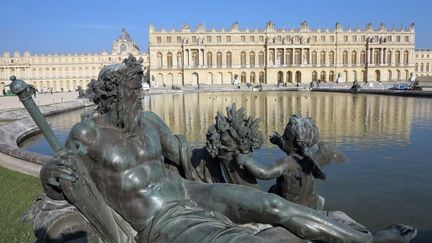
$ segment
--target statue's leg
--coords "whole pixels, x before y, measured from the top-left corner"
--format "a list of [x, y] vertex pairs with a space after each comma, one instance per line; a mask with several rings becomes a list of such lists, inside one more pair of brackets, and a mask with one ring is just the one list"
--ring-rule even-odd
[[324, 215], [319, 212], [303, 206], [289, 202], [274, 194], [264, 192], [251, 188], [243, 186], [230, 184], [205, 184], [188, 181], [185, 183], [191, 199], [198, 203], [199, 207], [219, 212], [225, 215], [234, 222], [240, 224], [254, 222], [280, 225], [301, 238], [313, 240], [320, 240], [326, 242], [368, 242], [372, 240], [372, 235], [367, 233], [357, 231]]

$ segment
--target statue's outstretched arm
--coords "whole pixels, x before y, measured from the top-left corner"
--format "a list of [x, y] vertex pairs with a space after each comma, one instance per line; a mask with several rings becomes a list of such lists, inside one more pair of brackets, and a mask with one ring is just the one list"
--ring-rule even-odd
[[247, 170], [250, 173], [257, 178], [265, 180], [273, 179], [282, 175], [286, 172], [286, 164], [281, 161], [275, 164], [269, 165], [264, 165], [255, 161], [250, 155], [240, 154], [239, 153], [236, 157], [236, 161], [240, 166], [244, 166]]

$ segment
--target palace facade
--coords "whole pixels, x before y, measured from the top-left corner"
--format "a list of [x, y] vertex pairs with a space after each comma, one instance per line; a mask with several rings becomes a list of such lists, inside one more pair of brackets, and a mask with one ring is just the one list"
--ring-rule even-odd
[[32, 55], [29, 51], [22, 54], [18, 52], [11, 54], [7, 52], [0, 56], [0, 92], [2, 92], [10, 82], [9, 78], [13, 75], [30, 83], [40, 91], [53, 89], [54, 92], [61, 92], [74, 91], [79, 86], [86, 88], [91, 79], [97, 78], [100, 70], [105, 66], [114, 63], [120, 63], [129, 53], [133, 54], [138, 58], [143, 57], [145, 66], [149, 65], [148, 54], [141, 52], [138, 46], [132, 39], [127, 31], [123, 29], [119, 37], [112, 43], [112, 52], [91, 53], [69, 54], [50, 54]]
[[265, 29], [241, 29], [235, 22], [230, 29], [206, 29], [202, 23], [193, 31], [188, 24], [184, 24], [182, 30], [158, 30], [151, 24], [149, 30], [149, 47], [151, 78], [154, 83], [161, 85], [231, 84], [236, 79], [244, 83], [307, 83], [311, 81], [327, 81], [351, 82], [355, 80], [360, 81], [404, 81], [409, 79], [415, 69], [417, 55], [415, 49], [415, 28], [413, 23], [406, 28], [396, 29], [387, 29], [383, 23], [376, 29], [369, 23], [365, 29], [343, 28], [338, 22], [333, 29], [311, 29], [306, 21], [302, 23], [299, 29], [277, 29], [272, 22], [268, 22]]
[[241, 29], [238, 23], [234, 23], [230, 29], [206, 29], [202, 23], [195, 30], [185, 23], [181, 30], [158, 30], [151, 24], [149, 28], [149, 53], [142, 52], [124, 28], [113, 44], [111, 52], [68, 54], [32, 54], [28, 52], [3, 53], [0, 57], [0, 95], [10, 82], [9, 77], [14, 75], [31, 83], [40, 91], [52, 89], [56, 92], [77, 90], [78, 85], [85, 88], [91, 79], [96, 78], [101, 68], [112, 63], [120, 63], [129, 53], [144, 59], [144, 66], [149, 67], [152, 85], [163, 85], [231, 84], [236, 80], [245, 83], [307, 83], [311, 81], [335, 82], [370, 81], [407, 81], [414, 72], [419, 77], [432, 78], [432, 49], [415, 49], [415, 24], [399, 29], [388, 29], [383, 23], [376, 29], [370, 23], [363, 29], [343, 28], [338, 22], [333, 29], [311, 29], [307, 22], [303, 22], [298, 29], [277, 29], [272, 22], [268, 22], [265, 29]]

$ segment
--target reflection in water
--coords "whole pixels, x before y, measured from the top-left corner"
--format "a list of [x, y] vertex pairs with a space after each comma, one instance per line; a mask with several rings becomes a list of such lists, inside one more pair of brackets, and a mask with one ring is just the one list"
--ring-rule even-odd
[[[235, 102], [238, 107], [243, 106], [250, 115], [261, 119], [261, 129], [267, 137], [274, 131], [282, 132], [291, 114], [298, 114], [314, 118], [320, 130], [322, 140], [333, 142], [350, 158], [351, 162], [339, 165], [333, 165], [324, 169], [329, 178], [324, 182], [318, 182], [318, 192], [326, 198], [325, 210], [342, 210], [368, 227], [375, 230], [397, 222], [401, 222], [419, 227], [420, 231], [418, 238], [413, 242], [432, 242], [432, 221], [430, 217], [432, 210], [432, 150], [430, 146], [432, 137], [432, 99], [383, 96], [375, 95], [296, 92], [233, 92], [231, 93], [199, 93], [168, 95], [146, 96], [143, 102], [144, 109], [158, 114], [172, 129], [174, 133], [185, 134], [189, 141], [203, 143], [208, 126], [212, 124], [217, 111], [225, 113], [225, 108]], [[70, 113], [49, 117], [61, 140], [65, 141], [69, 128], [80, 120], [81, 110]], [[282, 152], [267, 142], [266, 146], [257, 151], [254, 156], [259, 162], [270, 163], [283, 156]], [[28, 150], [48, 154], [53, 154], [45, 140], [40, 139], [35, 143], [28, 143], [24, 146]], [[262, 187], [268, 188], [272, 182], [262, 182]]]
[[296, 92], [242, 92], [240, 93], [202, 93], [170, 95], [146, 96], [143, 102], [144, 109], [158, 114], [172, 129], [174, 133], [185, 134], [189, 140], [203, 142], [205, 138], [206, 129], [213, 123], [217, 111], [225, 113], [225, 108], [235, 102], [238, 107], [243, 106], [248, 114], [261, 119], [261, 129], [268, 138], [274, 131], [282, 132], [291, 114], [298, 114], [314, 118], [320, 130], [322, 138], [328, 141], [335, 141], [337, 145], [346, 142], [358, 145], [366, 144], [373, 140], [378, 144], [384, 143], [390, 139], [402, 143], [408, 143], [410, 138], [410, 132], [414, 115], [419, 119], [431, 117], [431, 104], [429, 100], [400, 97], [376, 96], [324, 93]]

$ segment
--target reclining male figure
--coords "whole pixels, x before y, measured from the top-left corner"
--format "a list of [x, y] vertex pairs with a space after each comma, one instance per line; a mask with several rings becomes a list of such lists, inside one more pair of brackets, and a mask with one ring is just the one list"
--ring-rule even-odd
[[[142, 73], [141, 63], [130, 56], [123, 64], [111, 65], [102, 69], [97, 80], [92, 85], [93, 99], [98, 106], [98, 115], [80, 122], [73, 127], [66, 142], [66, 147], [69, 153], [69, 159], [54, 161], [45, 165], [40, 173], [47, 195], [56, 199], [64, 198], [63, 187], [74, 188], [74, 184], [83, 180], [81, 170], [85, 168], [86, 173], [102, 196], [106, 203], [137, 231], [136, 242], [262, 242], [266, 240], [256, 236], [249, 230], [237, 225], [252, 222], [279, 225], [301, 238], [329, 242], [406, 242], [415, 236], [416, 230], [408, 226], [397, 225], [375, 235], [365, 232], [361, 232], [335, 221], [316, 211], [287, 201], [279, 196], [243, 186], [230, 184], [208, 184], [186, 180], [164, 168], [164, 157], [172, 161], [179, 161], [179, 146], [178, 139], [172, 135], [169, 128], [155, 113], [143, 112], [140, 96]], [[100, 209], [77, 198], [68, 198], [86, 217], [86, 212], [92, 211], [97, 213]]]

